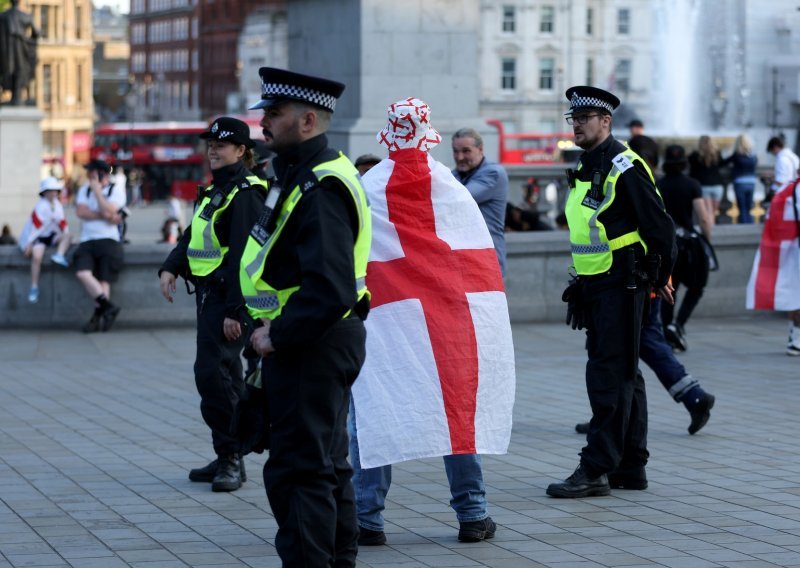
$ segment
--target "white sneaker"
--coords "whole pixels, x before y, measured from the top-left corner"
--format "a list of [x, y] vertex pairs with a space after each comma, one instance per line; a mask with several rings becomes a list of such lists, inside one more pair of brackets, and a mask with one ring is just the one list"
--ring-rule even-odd
[[790, 356], [800, 356], [800, 346], [798, 346], [794, 344], [789, 344], [786, 351], [786, 354]]
[[57, 253], [51, 255], [51, 259], [53, 263], [57, 264], [63, 267], [69, 267], [69, 262], [65, 256]]
[[34, 286], [30, 288], [28, 296], [28, 302], [32, 304], [34, 304], [38, 302], [39, 293], [38, 289], [39, 288]]

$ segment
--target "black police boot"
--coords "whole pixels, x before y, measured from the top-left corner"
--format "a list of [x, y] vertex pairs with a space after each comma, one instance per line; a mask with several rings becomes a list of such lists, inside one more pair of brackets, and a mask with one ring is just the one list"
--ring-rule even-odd
[[586, 422], [582, 423], [577, 423], [575, 426], [575, 431], [580, 434], [588, 434], [589, 430], [589, 422]]
[[194, 482], [212, 482], [217, 472], [218, 466], [218, 459], [215, 459], [203, 467], [191, 469], [189, 473], [189, 479]]
[[647, 489], [648, 485], [644, 466], [636, 467], [622, 467], [608, 474], [608, 482], [610, 487], [616, 489], [641, 490]]
[[715, 402], [715, 397], [709, 393], [703, 392], [701, 396], [696, 400], [694, 405], [689, 410], [691, 418], [691, 422], [688, 428], [688, 432], [693, 435], [694, 434], [704, 427], [710, 418], [710, 411], [713, 407]]
[[563, 482], [551, 484], [547, 488], [546, 492], [549, 496], [561, 498], [580, 498], [594, 496], [605, 496], [610, 494], [610, 488], [607, 476], [604, 474], [594, 478], [589, 477], [582, 465], [578, 465], [574, 473]]
[[217, 492], [229, 492], [234, 491], [240, 488], [242, 484], [241, 469], [241, 461], [238, 455], [235, 454], [228, 456], [218, 458], [219, 465], [212, 482], [212, 491]]
[[460, 522], [460, 527], [457, 539], [461, 542], [478, 542], [490, 539], [494, 537], [496, 532], [496, 524], [489, 516], [487, 518], [477, 521]]
[[386, 544], [387, 540], [384, 531], [377, 531], [369, 529], [363, 527], [359, 527], [358, 546], [377, 546]]

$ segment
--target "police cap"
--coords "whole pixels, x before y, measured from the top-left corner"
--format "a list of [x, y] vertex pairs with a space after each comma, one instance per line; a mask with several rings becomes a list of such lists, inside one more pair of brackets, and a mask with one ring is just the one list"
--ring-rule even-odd
[[345, 88], [344, 84], [326, 79], [270, 67], [261, 67], [259, 73], [262, 83], [262, 96], [260, 101], [253, 105], [249, 109], [261, 109], [276, 105], [289, 100], [299, 101], [310, 104], [331, 112], [335, 109], [336, 101], [341, 95]]
[[599, 110], [611, 115], [615, 109], [619, 106], [620, 101], [616, 96], [609, 92], [595, 87], [587, 86], [572, 86], [566, 92], [566, 97], [570, 102], [570, 107], [565, 116], [570, 116], [575, 112], [585, 110]]
[[249, 148], [253, 148], [256, 144], [250, 137], [250, 128], [245, 122], [231, 117], [220, 117], [215, 119], [208, 130], [200, 134], [200, 138], [216, 140], [233, 143], [239, 145], [243, 145]]

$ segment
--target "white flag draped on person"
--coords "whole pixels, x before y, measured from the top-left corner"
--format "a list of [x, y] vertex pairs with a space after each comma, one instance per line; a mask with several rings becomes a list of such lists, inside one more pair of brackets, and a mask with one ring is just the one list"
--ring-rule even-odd
[[372, 295], [372, 307], [367, 322], [367, 357], [362, 371], [352, 388], [361, 468], [371, 468], [411, 459], [456, 454], [505, 454], [510, 440], [515, 386], [514, 353], [506, 298], [498, 261], [483, 217], [467, 189], [453, 177], [449, 170], [426, 153], [440, 138], [427, 121], [428, 107], [416, 98], [393, 104], [396, 121], [378, 136], [390, 150], [390, 156], [374, 167], [362, 178], [373, 214], [373, 237], [367, 272], [367, 285]]
[[761, 240], [747, 287], [746, 308], [751, 309], [764, 309], [780, 311], [791, 311], [800, 309], [800, 245], [798, 239], [800, 235], [800, 204], [798, 200], [800, 190], [797, 179], [777, 192], [771, 201], [764, 227]]

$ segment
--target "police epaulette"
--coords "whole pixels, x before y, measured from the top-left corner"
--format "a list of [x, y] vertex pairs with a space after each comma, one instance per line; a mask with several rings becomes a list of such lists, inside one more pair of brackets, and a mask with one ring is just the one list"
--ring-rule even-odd
[[250, 188], [250, 184], [248, 181], [244, 180], [242, 182], [238, 184], [240, 190]]
[[299, 179], [297, 184], [303, 194], [318, 186], [319, 185], [319, 181], [313, 171], [308, 171]]

